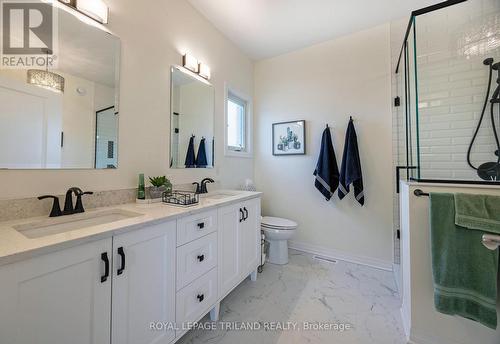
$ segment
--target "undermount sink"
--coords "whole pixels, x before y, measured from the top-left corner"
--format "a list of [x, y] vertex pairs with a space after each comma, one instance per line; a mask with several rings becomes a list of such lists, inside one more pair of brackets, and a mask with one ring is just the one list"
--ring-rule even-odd
[[94, 211], [48, 219], [36, 222], [13, 226], [14, 229], [23, 235], [28, 238], [38, 238], [63, 233], [88, 227], [110, 223], [134, 217], [142, 216], [142, 214], [137, 213], [120, 209], [109, 209], [111, 210], [98, 211]]
[[230, 197], [236, 196], [238, 194], [237, 192], [221, 191], [217, 191], [215, 192], [209, 193], [201, 195], [202, 198], [204, 199], [208, 199], [217, 200], [224, 199]]

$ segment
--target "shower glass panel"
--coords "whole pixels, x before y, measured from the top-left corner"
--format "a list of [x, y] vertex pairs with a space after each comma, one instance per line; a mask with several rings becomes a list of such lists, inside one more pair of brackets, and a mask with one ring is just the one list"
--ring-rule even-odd
[[500, 88], [500, 0], [469, 0], [465, 1], [451, 1], [429, 8], [416, 11], [412, 14], [397, 73], [404, 73], [406, 91], [404, 95], [406, 106], [406, 124], [405, 133], [407, 145], [406, 150], [408, 165], [417, 167], [407, 171], [411, 179], [419, 181], [483, 183], [500, 183], [500, 152], [497, 138], [500, 134], [500, 103], [497, 98]]

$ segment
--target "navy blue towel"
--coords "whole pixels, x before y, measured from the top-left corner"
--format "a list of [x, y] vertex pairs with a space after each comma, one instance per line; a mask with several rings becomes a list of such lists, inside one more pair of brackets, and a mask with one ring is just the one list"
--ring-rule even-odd
[[313, 173], [316, 177], [315, 182], [315, 186], [323, 195], [327, 201], [329, 201], [337, 188], [339, 184], [339, 174], [337, 162], [331, 139], [330, 129], [327, 127], [323, 132], [321, 143], [320, 153], [315, 171]]
[[192, 168], [196, 167], [196, 162], [194, 146], [194, 140], [195, 136], [193, 135], [192, 135], [189, 142], [185, 162], [185, 167], [188, 168]]
[[338, 193], [339, 198], [342, 199], [349, 193], [349, 185], [353, 183], [354, 189], [354, 193], [357, 201], [362, 205], [364, 205], [364, 200], [363, 183], [361, 167], [356, 132], [354, 127], [352, 117], [349, 122], [347, 130], [340, 174], [340, 183]]
[[206, 151], [205, 142], [205, 138], [202, 138], [200, 142], [197, 156], [196, 161], [196, 167], [199, 168], [206, 168], [208, 164], [207, 161]]

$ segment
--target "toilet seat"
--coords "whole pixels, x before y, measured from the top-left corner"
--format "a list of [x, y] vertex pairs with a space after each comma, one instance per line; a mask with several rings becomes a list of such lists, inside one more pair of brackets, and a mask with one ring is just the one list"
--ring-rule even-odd
[[297, 228], [295, 227], [271, 227], [262, 225], [260, 226], [264, 229], [273, 229], [279, 231], [291, 231]]
[[298, 224], [293, 221], [286, 219], [275, 217], [266, 216], [262, 218], [261, 222], [261, 226], [264, 228], [279, 230], [292, 230], [297, 228]]

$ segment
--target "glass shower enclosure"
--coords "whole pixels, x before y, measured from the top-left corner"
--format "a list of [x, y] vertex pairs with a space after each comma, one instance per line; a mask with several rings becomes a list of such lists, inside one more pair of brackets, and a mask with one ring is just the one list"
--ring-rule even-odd
[[448, 1], [413, 12], [408, 25], [395, 73], [397, 96], [394, 100], [396, 112], [396, 163], [402, 169], [402, 176], [408, 179], [423, 182], [500, 184], [500, 0], [462, 0], [458, 1]]

